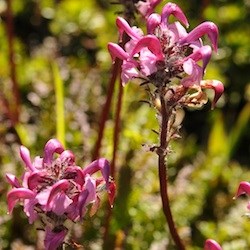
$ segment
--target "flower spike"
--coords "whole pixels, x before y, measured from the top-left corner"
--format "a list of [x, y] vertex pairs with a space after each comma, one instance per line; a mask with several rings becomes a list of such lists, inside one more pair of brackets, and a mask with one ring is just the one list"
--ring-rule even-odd
[[[11, 214], [14, 207], [19, 200], [23, 206], [23, 210], [28, 218], [30, 224], [40, 219], [42, 222], [42, 226], [45, 231], [44, 250], [50, 250], [55, 249], [63, 244], [64, 239], [68, 232], [65, 221], [70, 220], [74, 222], [81, 220], [88, 210], [91, 214], [98, 209], [100, 201], [100, 193], [105, 189], [107, 190], [109, 197], [113, 197], [114, 191], [113, 182], [109, 179], [110, 167], [108, 161], [102, 158], [93, 162], [87, 167], [84, 170], [75, 164], [75, 155], [69, 150], [65, 150], [60, 142], [55, 139], [51, 139], [46, 144], [44, 148], [44, 158], [36, 156], [32, 164], [29, 150], [22, 145], [20, 149], [20, 154], [26, 166], [21, 183], [13, 174], [6, 174], [7, 181], [11, 184], [12, 188], [7, 195], [8, 210]], [[92, 176], [97, 171], [101, 171], [102, 177], [97, 178]], [[91, 203], [91, 209], [87, 209]], [[54, 155], [56, 153], [59, 155]]]

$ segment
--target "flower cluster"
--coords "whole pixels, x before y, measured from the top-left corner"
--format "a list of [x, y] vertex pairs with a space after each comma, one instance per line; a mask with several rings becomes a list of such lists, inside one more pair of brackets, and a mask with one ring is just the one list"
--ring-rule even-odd
[[[22, 184], [13, 174], [6, 174], [6, 178], [13, 188], [7, 195], [8, 209], [10, 214], [18, 201], [23, 201], [24, 212], [29, 217], [29, 223], [33, 223], [36, 220], [40, 219], [44, 227], [45, 233], [45, 249], [50, 250], [55, 249], [62, 244], [68, 232], [68, 228], [65, 225], [66, 220], [76, 222], [82, 219], [87, 211], [87, 206], [91, 204], [90, 215], [92, 215], [97, 211], [100, 201], [99, 193], [103, 190], [107, 190], [111, 207], [113, 203], [115, 192], [115, 186], [113, 182], [109, 177], [110, 169], [109, 163], [106, 159], [102, 158], [95, 161], [83, 169], [75, 164], [75, 155], [69, 150], [65, 150], [59, 141], [55, 139], [51, 139], [45, 145], [43, 158], [37, 156], [32, 163], [29, 150], [25, 147], [21, 145], [20, 154], [22, 159], [26, 166], [25, 172], [22, 179]], [[99, 170], [103, 177], [94, 178], [93, 174]], [[54, 157], [56, 153], [59, 157]]]
[[[202, 81], [206, 67], [211, 58], [212, 50], [211, 46], [207, 45], [203, 45], [201, 38], [206, 34], [211, 42], [213, 50], [217, 51], [218, 29], [214, 23], [207, 21], [202, 23], [188, 33], [186, 29], [189, 25], [187, 18], [179, 7], [173, 3], [168, 3], [163, 7], [161, 15], [156, 13], [152, 13], [152, 5], [158, 1], [153, 1], [150, 6], [149, 10], [151, 14], [146, 19], [147, 33], [145, 36], [142, 30], [134, 26], [132, 28], [125, 19], [118, 17], [116, 21], [121, 39], [125, 32], [130, 39], [123, 48], [119, 45], [114, 43], [109, 43], [108, 48], [112, 57], [113, 61], [117, 58], [123, 60], [121, 78], [124, 85], [132, 79], [139, 78], [154, 84], [157, 87], [173, 84], [174, 80], [178, 79], [181, 86], [187, 89], [193, 88], [195, 89], [212, 88], [215, 92], [215, 96], [212, 105], [214, 106], [217, 101], [222, 94], [224, 90], [223, 84], [219, 81], [214, 80]], [[178, 21], [170, 23], [169, 18], [172, 14]]]

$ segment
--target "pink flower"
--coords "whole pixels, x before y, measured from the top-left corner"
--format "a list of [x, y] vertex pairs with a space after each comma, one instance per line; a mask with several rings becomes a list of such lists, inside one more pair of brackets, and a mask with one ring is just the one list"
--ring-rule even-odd
[[204, 248], [204, 250], [222, 250], [222, 248], [216, 241], [212, 239], [207, 239], [209, 240], [206, 240]]
[[[82, 219], [86, 213], [89, 205], [94, 206], [96, 212], [98, 207], [100, 199], [99, 194], [102, 190], [107, 190], [111, 206], [112, 206], [115, 194], [113, 181], [110, 180], [109, 173], [109, 164], [107, 160], [103, 158], [97, 160], [82, 169], [75, 164], [75, 155], [69, 150], [65, 150], [59, 141], [55, 139], [51, 139], [46, 144], [44, 148], [44, 158], [36, 157], [32, 163], [29, 150], [23, 146], [20, 147], [20, 155], [26, 167], [21, 184], [15, 176], [11, 174], [6, 174], [7, 181], [12, 185], [13, 189], [7, 194], [8, 209], [11, 214], [14, 207], [18, 201], [23, 201], [24, 212], [29, 219], [29, 223], [33, 223], [35, 220], [43, 218], [43, 222], [46, 227], [45, 245], [46, 249], [54, 249], [62, 243], [67, 233], [64, 223], [67, 219], [74, 221], [78, 221]], [[100, 170], [102, 177], [97, 178], [92, 175]]]
[[[122, 68], [121, 77], [123, 85], [135, 78], [140, 78], [155, 85], [156, 87], [170, 85], [178, 78], [180, 84], [187, 88], [191, 88], [196, 86], [200, 86], [207, 66], [210, 60], [212, 53], [212, 48], [208, 45], [203, 45], [201, 40], [204, 35], [208, 36], [215, 51], [217, 51], [218, 43], [218, 28], [213, 22], [204, 22], [189, 32], [186, 29], [189, 25], [187, 18], [179, 6], [173, 3], [167, 3], [163, 8], [161, 14], [153, 13], [153, 6], [158, 1], [148, 1], [141, 3], [140, 1], [138, 5], [143, 6], [143, 13], [146, 18], [147, 34], [144, 35], [140, 28], [135, 27], [131, 27], [125, 19], [118, 17], [116, 22], [121, 39], [124, 32], [131, 38], [124, 46], [124, 48], [117, 44], [109, 43], [108, 48], [113, 61], [118, 57], [122, 62]], [[215, 85], [205, 86], [210, 87], [214, 89], [216, 93], [212, 106], [214, 106], [221, 94], [217, 94], [225, 89], [220, 86], [220, 90]], [[169, 18], [172, 15], [178, 20], [170, 24]]]

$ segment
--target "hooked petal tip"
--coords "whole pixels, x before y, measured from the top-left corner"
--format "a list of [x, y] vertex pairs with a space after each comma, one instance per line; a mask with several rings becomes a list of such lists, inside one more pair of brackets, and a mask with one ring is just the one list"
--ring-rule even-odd
[[189, 26], [188, 20], [187, 19], [185, 15], [181, 9], [177, 4], [168, 2], [165, 6], [164, 6], [162, 11], [161, 20], [168, 23], [168, 19], [171, 14], [173, 15], [187, 27]]
[[202, 80], [201, 82], [201, 86], [202, 88], [213, 89], [215, 93], [214, 96], [214, 98], [212, 102], [212, 108], [213, 110], [217, 102], [222, 95], [224, 91], [224, 86], [220, 81], [216, 80]]

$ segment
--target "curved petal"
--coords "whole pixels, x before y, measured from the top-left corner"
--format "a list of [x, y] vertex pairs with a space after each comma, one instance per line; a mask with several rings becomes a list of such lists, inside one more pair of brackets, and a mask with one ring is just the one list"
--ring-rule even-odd
[[46, 206], [46, 210], [50, 211], [50, 205], [53, 200], [57, 194], [63, 191], [64, 192], [69, 188], [70, 184], [68, 180], [61, 180], [59, 181], [53, 185], [50, 191], [49, 197], [48, 198]]
[[150, 15], [147, 19], [147, 33], [149, 34], [153, 34], [157, 26], [159, 26], [161, 22], [161, 16], [158, 14], [156, 13], [154, 13]]
[[53, 154], [56, 153], [61, 154], [64, 150], [63, 146], [62, 145], [58, 140], [54, 139], [50, 139], [46, 144], [44, 148], [44, 153], [43, 164], [48, 165], [52, 163], [53, 159]]
[[113, 180], [109, 185], [108, 193], [109, 203], [112, 209], [114, 201], [116, 192], [116, 186]]
[[70, 205], [73, 202], [65, 193], [61, 192], [56, 195], [55, 195], [53, 199], [53, 204], [51, 201], [49, 209], [47, 209], [48, 212], [48, 210], [53, 212], [57, 215], [60, 216], [64, 214], [67, 210]]
[[6, 177], [7, 181], [13, 186], [11, 187], [20, 188], [21, 186], [18, 179], [17, 179], [15, 175], [11, 174], [8, 174], [7, 172]]
[[209, 239], [207, 240], [206, 240], [204, 248], [204, 250], [222, 250], [222, 248], [215, 240]]
[[212, 22], [203, 22], [194, 29], [186, 36], [180, 39], [179, 43], [182, 45], [182, 44], [191, 43], [197, 40], [203, 36], [203, 35], [207, 34], [210, 40], [215, 51], [217, 52], [218, 36], [219, 30], [218, 32], [218, 27]]
[[40, 185], [43, 181], [44, 177], [44, 173], [42, 172], [34, 172], [28, 176], [27, 179], [27, 184], [29, 189], [32, 190], [37, 189], [38, 185]]
[[185, 15], [179, 6], [173, 3], [167, 3], [163, 8], [162, 12], [161, 19], [163, 23], [167, 22], [168, 23], [169, 16], [172, 14], [173, 15], [187, 27], [189, 26], [188, 20], [187, 19]]
[[211, 57], [212, 51], [210, 46], [208, 45], [206, 45], [196, 50], [190, 55], [186, 58], [185, 59], [185, 60], [190, 58], [197, 62], [197, 61], [202, 60], [203, 62], [203, 71], [204, 71]]
[[45, 238], [44, 242], [45, 246], [45, 250], [54, 250], [61, 246], [68, 232], [67, 228], [66, 228], [63, 226], [55, 228], [52, 230], [48, 227], [45, 228]]
[[13, 209], [15, 205], [19, 199], [30, 199], [35, 198], [35, 193], [32, 191], [28, 189], [24, 188], [16, 188], [7, 193], [7, 197], [8, 209], [9, 213], [12, 213]]
[[121, 17], [117, 17], [116, 22], [116, 24], [118, 28], [120, 34], [120, 38], [121, 37], [124, 31], [133, 39], [137, 40], [141, 38], [140, 37], [137, 32], [133, 29], [125, 19]]
[[204, 88], [213, 89], [215, 93], [214, 98], [212, 102], [212, 108], [211, 106], [212, 110], [215, 106], [215, 105], [219, 99], [222, 95], [224, 91], [224, 86], [220, 81], [216, 80], [202, 80], [200, 84], [202, 88]]
[[108, 43], [108, 49], [112, 58], [113, 63], [116, 57], [117, 58], [118, 58], [122, 60], [126, 60], [128, 58], [128, 54], [117, 44], [113, 43], [109, 42], [111, 43]]
[[27, 216], [29, 219], [29, 223], [32, 224], [38, 217], [38, 215], [35, 209], [34, 208], [37, 203], [37, 199], [27, 199], [25, 200], [24, 201], [24, 211]]
[[60, 157], [59, 157], [61, 161], [62, 164], [66, 164], [68, 166], [74, 166], [75, 164], [75, 156], [72, 151], [68, 150], [64, 150], [60, 155]]
[[159, 60], [164, 60], [164, 54], [162, 53], [161, 46], [160, 42], [156, 36], [150, 35], [146, 35], [148, 36], [145, 36], [138, 41], [131, 54], [131, 56], [132, 56], [139, 52], [144, 48], [148, 48], [157, 58]]
[[136, 6], [141, 15], [146, 18], [151, 14], [153, 13], [155, 8], [162, 0], [147, 0], [145, 1], [138, 1], [138, 3], [136, 3]]
[[108, 161], [104, 158], [100, 158], [100, 159], [94, 161], [82, 170], [84, 177], [87, 174], [91, 175], [96, 172], [100, 170], [103, 176], [107, 186], [108, 187], [110, 171], [110, 166]]
[[84, 214], [85, 210], [84, 208], [90, 203], [95, 201], [96, 197], [96, 182], [92, 177], [91, 179], [90, 175], [86, 175], [84, 189], [80, 194], [78, 200], [78, 204], [80, 219]]
[[241, 182], [240, 182], [236, 195], [235, 199], [236, 198], [243, 194], [248, 194], [249, 196], [250, 192], [250, 183], [245, 181]]
[[30, 153], [29, 148], [28, 150], [25, 146], [21, 145], [23, 146], [20, 146], [20, 155], [27, 168], [31, 171], [35, 171], [36, 170], [34, 166], [32, 164], [30, 156]]

